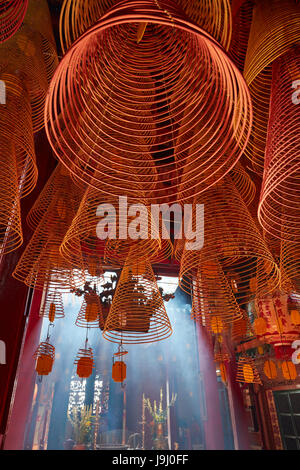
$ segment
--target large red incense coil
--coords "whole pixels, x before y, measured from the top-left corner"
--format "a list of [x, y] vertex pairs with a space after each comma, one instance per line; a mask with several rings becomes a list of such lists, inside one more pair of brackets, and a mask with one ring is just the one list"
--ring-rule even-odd
[[[204, 261], [199, 263], [198, 271], [193, 278], [192, 293], [193, 304], [192, 302], [191, 318], [215, 333], [222, 333], [223, 329], [227, 329], [228, 325], [239, 320], [243, 316], [234, 296], [231, 288], [218, 261], [211, 261], [208, 263]], [[182, 278], [182, 282], [186, 281]]]
[[105, 325], [103, 335], [104, 338], [112, 342], [126, 344], [136, 344], [156, 342], [168, 338], [172, 333], [172, 328], [151, 266], [148, 260], [142, 259], [134, 265], [129, 259], [124, 266], [122, 271]]
[[[64, 0], [61, 10], [60, 19], [60, 38], [63, 52], [70, 47], [72, 43], [101, 17], [112, 5], [117, 3], [117, 1], [111, 0]], [[190, 19], [196, 23], [215, 38], [225, 49], [228, 49], [231, 37], [231, 28], [232, 30], [230, 4], [229, 0], [197, 0], [192, 2], [189, 0], [178, 0], [178, 5], [180, 5]]]
[[251, 357], [247, 356], [240, 356], [239, 361], [238, 359], [237, 372], [236, 381], [242, 383], [250, 383], [262, 385], [262, 383], [258, 370], [254, 361]]
[[19, 30], [12, 39], [1, 45], [0, 54], [1, 72], [13, 74], [17, 74], [23, 85], [29, 94], [32, 111], [32, 117], [33, 129], [36, 133], [44, 126], [43, 117], [45, 98], [48, 88], [50, 79], [58, 62], [53, 35], [49, 27], [51, 23], [50, 15], [46, 0], [31, 0], [23, 26]]
[[[84, 273], [82, 261], [75, 266], [71, 263], [69, 263], [59, 254], [59, 248], [72, 220], [75, 215], [79, 205], [82, 193], [74, 184], [65, 170], [61, 171], [61, 167], [57, 167], [54, 171], [50, 178], [54, 180], [55, 189], [50, 195], [47, 209], [44, 213], [31, 239], [25, 249], [13, 273], [14, 277], [19, 280], [32, 287], [43, 289], [45, 285], [52, 290], [56, 287], [58, 291], [70, 290], [70, 287], [78, 287], [84, 283]], [[37, 203], [39, 205], [44, 199], [42, 194]], [[45, 193], [49, 195], [48, 190], [46, 186]]]
[[[81, 257], [82, 245], [84, 245], [84, 251], [100, 256], [103, 256], [106, 262], [119, 266], [124, 264], [128, 256], [129, 251], [131, 250], [131, 261], [133, 262], [142, 256], [146, 256], [151, 259], [157, 257], [161, 246], [158, 229], [154, 223], [152, 225], [152, 219], [150, 208], [144, 205], [145, 215], [148, 225], [141, 224], [140, 239], [132, 239], [127, 234], [126, 224], [129, 228], [132, 217], [127, 216], [126, 202], [123, 198], [124, 205], [119, 205], [119, 198], [105, 195], [99, 191], [93, 188], [87, 188], [76, 215], [65, 236], [61, 248], [61, 255], [71, 262], [79, 255]], [[108, 239], [103, 240], [99, 238], [98, 224], [104, 219], [107, 226]], [[127, 201], [128, 207], [133, 203], [136, 204], [146, 202], [140, 198], [134, 200], [128, 197]], [[103, 207], [104, 203], [108, 211], [106, 216], [103, 209], [100, 215], [97, 207]], [[152, 238], [151, 233], [151, 226], [154, 227], [154, 234], [157, 238]], [[123, 237], [122, 233], [123, 229], [126, 233]], [[82, 244], [77, 244], [79, 240]], [[104, 236], [106, 232], [102, 231]]]
[[74, 363], [77, 367], [76, 369], [77, 375], [81, 378], [87, 378], [92, 374], [94, 366], [93, 353], [93, 352], [91, 348], [84, 348], [79, 350], [75, 360]]
[[[131, 195], [139, 194], [141, 186], [149, 201], [162, 202], [177, 199], [179, 178], [183, 173], [185, 189], [194, 194], [213, 184], [235, 165], [247, 142], [251, 125], [251, 105], [248, 90], [240, 73], [213, 39], [198, 27], [192, 24], [171, 3], [146, 0], [142, 2], [122, 2], [115, 6], [71, 47], [58, 67], [50, 87], [45, 112], [46, 127], [49, 140], [58, 158], [80, 179], [104, 192], [117, 195], [132, 182], [132, 173], [139, 174], [139, 184], [131, 189]], [[148, 22], [142, 41], [138, 45], [136, 39], [138, 23]], [[153, 189], [153, 177], [149, 177], [149, 163], [159, 174], [160, 186]], [[108, 178], [112, 164], [118, 167], [119, 176], [113, 181]], [[110, 154], [102, 156], [105, 144], [111, 146]], [[147, 171], [133, 172], [134, 168], [140, 168], [146, 166]], [[146, 158], [149, 152], [151, 144], [152, 163]], [[128, 149], [124, 155], [119, 151]]]
[[52, 370], [55, 358], [55, 347], [52, 345], [46, 340], [45, 342], [41, 342], [38, 347], [34, 355], [36, 359], [36, 367], [35, 369], [37, 373], [41, 376], [48, 375]]
[[4, 0], [0, 6], [0, 44], [12, 37], [20, 27], [24, 19], [28, 5], [28, 0]]
[[55, 290], [51, 291], [47, 291], [46, 296], [39, 313], [43, 317], [47, 317], [52, 324], [56, 318], [64, 318], [65, 314], [64, 313], [64, 308], [63, 303], [62, 296], [61, 292]]
[[269, 112], [271, 77], [272, 71], [271, 66], [274, 61], [284, 54], [299, 41], [300, 31], [300, 9], [294, 0], [272, 0], [271, 9], [269, 0], [263, 0], [255, 3], [245, 62], [244, 75], [246, 81], [249, 86], [253, 104], [253, 127], [251, 136], [245, 153], [252, 162], [253, 170], [262, 174], [264, 167], [264, 157], [267, 134], [267, 127]]
[[242, 318], [232, 324], [231, 331], [231, 339], [234, 343], [238, 342], [238, 343], [251, 337], [254, 337], [254, 334], [253, 329], [246, 311], [242, 310]]
[[[223, 181], [196, 198], [197, 204], [204, 204], [205, 209], [204, 226], [204, 243], [201, 249], [191, 249], [186, 239], [185, 246], [181, 259], [181, 263], [179, 283], [183, 290], [189, 293], [191, 283], [198, 274], [201, 265], [214, 265], [217, 260], [220, 264], [229, 285], [234, 293], [236, 298], [241, 305], [245, 304], [258, 293], [268, 293], [278, 285], [280, 277], [280, 271], [246, 206], [241, 196], [228, 175]], [[210, 277], [208, 289], [216, 289], [213, 276]], [[192, 230], [196, 229], [196, 217], [193, 213]], [[200, 237], [200, 227], [198, 227], [198, 240]], [[253, 279], [256, 278], [255, 285]]]
[[263, 228], [273, 236], [289, 242], [300, 242], [300, 141], [299, 132], [300, 106], [293, 102], [293, 91], [292, 84], [294, 80], [300, 80], [300, 49], [297, 48], [273, 62], [272, 86], [270, 106], [270, 114], [268, 126], [268, 136], [265, 154], [265, 167], [258, 210], [258, 219]]
[[99, 296], [95, 293], [88, 293], [84, 295], [84, 299], [76, 320], [75, 324], [80, 327], [87, 328], [100, 328], [100, 326], [104, 327], [104, 322], [100, 300]]

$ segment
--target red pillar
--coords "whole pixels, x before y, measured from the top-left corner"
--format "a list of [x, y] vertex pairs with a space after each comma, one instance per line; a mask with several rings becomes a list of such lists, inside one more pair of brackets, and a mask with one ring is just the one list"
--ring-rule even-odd
[[217, 378], [212, 345], [206, 329], [197, 324], [198, 349], [199, 355], [200, 371], [202, 375], [205, 394], [205, 399], [206, 419], [204, 422], [206, 445], [207, 450], [224, 450], [224, 438], [222, 424]]

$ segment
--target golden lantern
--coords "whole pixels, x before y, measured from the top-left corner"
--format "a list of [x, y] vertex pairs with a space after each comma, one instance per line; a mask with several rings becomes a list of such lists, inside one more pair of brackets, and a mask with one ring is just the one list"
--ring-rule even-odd
[[257, 368], [253, 359], [247, 356], [240, 356], [238, 361], [237, 370], [237, 376], [236, 378], [237, 382], [244, 383], [250, 383], [263, 385], [259, 375]]
[[77, 375], [81, 378], [89, 378], [92, 373], [94, 366], [93, 353], [91, 348], [89, 348], [85, 347], [85, 348], [79, 350], [75, 360], [74, 363], [77, 367], [76, 366], [76, 371]]
[[41, 342], [38, 347], [34, 355], [36, 359], [36, 366], [35, 371], [41, 376], [48, 375], [52, 370], [54, 362], [55, 356], [55, 348], [48, 341], [48, 337], [45, 342]]
[[46, 317], [48, 318], [50, 323], [53, 323], [56, 318], [62, 318], [65, 316], [64, 311], [62, 296], [61, 292], [55, 290], [53, 291], [49, 291], [46, 293], [46, 297], [44, 302], [39, 312], [40, 316]]
[[298, 376], [295, 364], [294, 365], [292, 361], [283, 361], [281, 365], [282, 374], [286, 380], [295, 380], [297, 377]]
[[262, 340], [267, 343], [273, 345], [277, 359], [283, 359], [287, 357], [291, 357], [293, 351], [291, 347], [292, 343], [299, 338], [300, 332], [300, 325], [293, 323], [294, 314], [293, 317], [289, 312], [289, 308], [295, 309], [294, 304], [299, 305], [299, 301], [297, 296], [295, 302], [293, 299], [293, 294], [278, 290], [272, 294], [259, 298], [255, 299], [255, 309], [258, 317], [255, 321], [254, 326], [258, 339]]
[[118, 282], [109, 313], [104, 328], [103, 337], [110, 341], [125, 344], [132, 344], [149, 343], [162, 340], [168, 338], [172, 333], [172, 329], [151, 265], [147, 259], [141, 259], [133, 264], [130, 259], [130, 252], [125, 264]]
[[264, 368], [263, 366], [264, 374], [270, 379], [275, 379], [277, 376], [277, 370], [276, 363], [273, 361], [269, 359], [264, 362]]

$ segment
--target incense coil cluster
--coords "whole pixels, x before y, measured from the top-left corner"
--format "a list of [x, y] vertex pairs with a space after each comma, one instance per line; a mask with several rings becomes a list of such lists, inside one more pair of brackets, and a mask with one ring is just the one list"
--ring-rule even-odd
[[75, 324], [80, 327], [85, 328], [98, 328], [101, 326], [103, 330], [104, 322], [103, 316], [102, 314], [102, 310], [99, 297], [96, 293], [89, 293], [84, 295], [84, 299], [76, 320]]
[[297, 48], [273, 62], [272, 88], [270, 106], [270, 114], [268, 126], [268, 136], [265, 154], [265, 167], [258, 210], [259, 221], [263, 228], [273, 236], [288, 242], [300, 243], [300, 211], [299, 207], [300, 201], [300, 143], [299, 132], [300, 106], [293, 103], [291, 85], [295, 79], [300, 80], [300, 62], [299, 55], [300, 49]]
[[93, 352], [91, 348], [83, 348], [79, 350], [75, 360], [74, 363], [77, 367], [76, 369], [77, 375], [81, 378], [88, 378], [92, 373], [94, 366]]
[[[147, 221], [147, 225], [141, 224], [140, 235], [140, 239], [133, 239], [127, 236], [127, 226], [129, 227], [132, 217], [127, 215], [127, 206], [119, 204], [119, 198], [105, 195], [99, 191], [93, 188], [88, 188], [85, 193], [78, 210], [65, 236], [60, 249], [61, 254], [66, 260], [73, 261], [78, 257], [82, 257], [82, 251], [104, 258], [105, 262], [115, 265], [120, 266], [124, 265], [130, 250], [131, 256], [131, 261], [134, 262], [142, 256], [145, 256], [151, 259], [157, 257], [161, 248], [161, 241], [159, 237], [158, 227], [153, 223], [152, 215], [149, 207], [144, 204], [142, 209], [148, 213], [143, 215]], [[146, 201], [142, 199], [132, 200], [128, 197], [127, 202], [128, 206], [132, 203], [138, 204]], [[100, 234], [99, 224], [103, 219], [103, 223]], [[151, 236], [151, 226], [153, 229], [154, 237]], [[106, 237], [106, 239], [100, 239], [102, 235]], [[107, 232], [103, 229], [107, 225]], [[101, 210], [97, 209], [101, 206]]]
[[136, 344], [149, 343], [162, 340], [168, 338], [172, 333], [172, 328], [151, 266], [148, 260], [142, 259], [134, 265], [129, 259], [125, 264], [118, 282], [109, 313], [105, 323], [103, 334], [104, 338], [112, 342], [124, 344]]
[[0, 43], [6, 41], [12, 37], [21, 26], [25, 16], [27, 10], [28, 4], [28, 0], [4, 0], [0, 6]]
[[237, 161], [237, 163], [231, 171], [230, 176], [236, 188], [241, 195], [248, 208], [255, 198], [256, 192], [256, 188], [255, 184], [241, 163]]
[[238, 361], [236, 381], [242, 383], [250, 383], [262, 385], [262, 383], [258, 370], [254, 361], [251, 357], [247, 356], [240, 356]]
[[[175, 6], [163, 1], [159, 6], [152, 0], [140, 2], [122, 2], [110, 9], [101, 20], [80, 37], [67, 53], [57, 68], [50, 87], [45, 110], [46, 131], [51, 145], [58, 158], [82, 181], [112, 195], [118, 195], [123, 190], [129, 190], [131, 195], [139, 195], [142, 189], [148, 201], [162, 202], [180, 199], [204, 190], [208, 186], [213, 184], [232, 168], [239, 158], [248, 139], [251, 126], [251, 105], [249, 93], [241, 74], [214, 40], [197, 26], [189, 22]], [[138, 46], [136, 40], [138, 24], [150, 21]], [[112, 168], [118, 168], [114, 180], [110, 178]], [[158, 172], [160, 185], [152, 187]], [[139, 184], [134, 184], [133, 174], [139, 176]], [[105, 146], [110, 147], [110, 152], [103, 156]], [[183, 176], [182, 188], [176, 187]], [[149, 158], [150, 148], [153, 159]]]
[[253, 16], [251, 26], [245, 63], [244, 74], [245, 79], [249, 87], [253, 103], [253, 128], [251, 138], [245, 152], [246, 156], [252, 161], [253, 166], [253, 170], [261, 174], [264, 168], [264, 157], [267, 135], [267, 127], [269, 112], [270, 91], [271, 85], [272, 63], [277, 59], [289, 51], [289, 49], [299, 42], [300, 30], [300, 11], [299, 6], [295, 4], [294, 0], [273, 0], [271, 9], [269, 0], [263, 0], [256, 3], [253, 9]]
[[52, 345], [46, 340], [45, 342], [41, 342], [38, 347], [34, 355], [34, 357], [36, 360], [36, 372], [41, 376], [48, 375], [52, 370], [55, 358], [55, 347]]
[[17, 69], [18, 77], [22, 83], [30, 98], [33, 128], [34, 132], [39, 131], [43, 126], [43, 115], [46, 95], [48, 88], [50, 79], [58, 62], [53, 35], [51, 28], [51, 22], [50, 15], [46, 1], [42, 0], [31, 0], [29, 5], [27, 14], [23, 25], [9, 42], [8, 41], [1, 45], [0, 54], [1, 72], [5, 73], [16, 74]]
[[[60, 19], [60, 42], [64, 53], [73, 43], [78, 38], [104, 14], [111, 6], [118, 2], [113, 0], [64, 0], [61, 10]], [[231, 22], [231, 13], [229, 0], [200, 0], [193, 2], [186, 0], [179, 0], [178, 4], [181, 6], [189, 18], [210, 34], [227, 50], [230, 42], [232, 25]]]
[[[280, 271], [256, 225], [253, 220], [244, 202], [229, 176], [220, 183], [212, 188], [196, 199], [196, 202], [204, 204], [205, 208], [204, 234], [204, 243], [201, 249], [189, 249], [186, 240], [181, 260], [179, 283], [183, 290], [190, 292], [192, 280], [198, 276], [199, 270], [204, 270], [203, 276], [207, 272], [210, 277], [207, 277], [207, 290], [216, 291], [215, 279], [222, 273], [240, 305], [247, 304], [257, 293], [267, 293], [276, 288], [280, 279]], [[193, 230], [195, 230], [196, 218], [194, 214], [192, 222]], [[201, 234], [198, 226], [198, 239]]]
[[62, 296], [61, 292], [55, 291], [47, 291], [45, 300], [40, 310], [39, 315], [43, 317], [47, 317], [52, 324], [56, 318], [65, 318]]
[[20, 199], [29, 193], [33, 188], [36, 183], [37, 177], [37, 171], [33, 137], [32, 132], [31, 113], [29, 99], [27, 93], [18, 77], [8, 74], [2, 73], [0, 78], [5, 85], [4, 88], [5, 104], [1, 104], [0, 123], [0, 133], [1, 193], [0, 228], [0, 250], [1, 254], [6, 254], [18, 248], [23, 243], [23, 238], [20, 209]]
[[71, 263], [66, 261], [59, 253], [59, 249], [63, 239], [75, 215], [79, 205], [81, 196], [81, 192], [74, 184], [67, 173], [58, 166], [54, 171], [50, 177], [55, 188], [52, 192], [48, 201], [48, 206], [45, 211], [45, 199], [49, 193], [49, 185], [45, 189], [45, 194], [42, 192], [34, 207], [37, 214], [40, 208], [41, 220], [37, 226], [31, 239], [27, 245], [13, 273], [14, 277], [29, 286], [34, 287], [39, 289], [43, 289], [45, 284], [50, 288], [60, 291], [68, 290], [72, 287], [78, 287], [84, 283], [84, 273], [82, 261], [75, 266]]

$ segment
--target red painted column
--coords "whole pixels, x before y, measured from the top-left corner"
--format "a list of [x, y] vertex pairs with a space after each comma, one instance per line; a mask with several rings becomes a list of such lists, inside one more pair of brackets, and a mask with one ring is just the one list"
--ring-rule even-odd
[[204, 422], [206, 445], [207, 450], [224, 450], [224, 438], [222, 424], [217, 378], [212, 345], [206, 329], [197, 323], [197, 332], [198, 346], [200, 371], [202, 375], [205, 394], [205, 399], [206, 419]]
[[237, 366], [235, 359], [234, 354], [232, 354], [232, 359], [227, 365], [228, 394], [230, 407], [233, 432], [235, 448], [237, 450], [250, 450], [250, 445], [248, 429], [248, 422], [243, 400], [242, 391], [239, 384], [236, 380]]
[[4, 443], [4, 449], [9, 450], [22, 450], [24, 446], [24, 440], [26, 427], [30, 414], [36, 379], [35, 362], [33, 355], [39, 343], [42, 319], [39, 315], [40, 306], [42, 295], [42, 291], [35, 291], [32, 302], [29, 319], [27, 324], [24, 345], [21, 351], [19, 365], [16, 378], [17, 384], [15, 392], [12, 401], [11, 411], [8, 418], [7, 430]]

